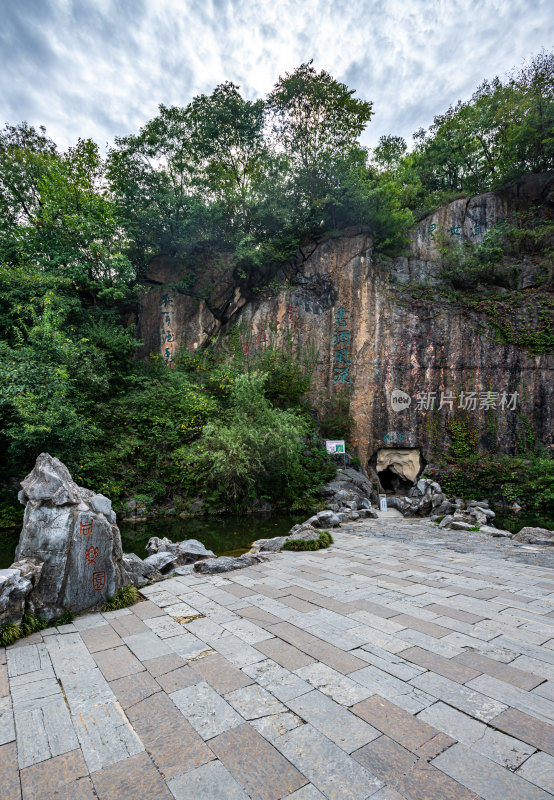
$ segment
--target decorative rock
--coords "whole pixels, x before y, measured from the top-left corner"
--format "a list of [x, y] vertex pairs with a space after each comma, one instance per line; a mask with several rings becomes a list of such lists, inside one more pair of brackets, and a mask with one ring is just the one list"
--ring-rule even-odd
[[146, 548], [150, 554], [163, 553], [168, 553], [176, 556], [176, 562], [179, 566], [191, 563], [203, 558], [210, 558], [215, 556], [212, 550], [207, 550], [203, 544], [197, 540], [193, 539], [186, 540], [179, 542], [173, 542], [167, 538], [151, 537], [148, 542]]
[[554, 531], [539, 527], [525, 526], [513, 537], [515, 541], [526, 543], [537, 543], [531, 541], [532, 539], [547, 540], [549, 541], [554, 540]]
[[25, 599], [32, 589], [32, 581], [22, 576], [20, 569], [12, 568], [7, 569], [0, 569], [0, 624], [7, 622], [19, 622], [25, 611]]
[[127, 574], [132, 584], [137, 587], [162, 579], [162, 575], [160, 571], [150, 563], [142, 560], [134, 553], [123, 554], [123, 563]]
[[178, 566], [178, 556], [171, 553], [161, 551], [163, 552], [154, 553], [148, 556], [144, 561], [144, 563], [163, 573], [169, 571], [170, 566]]
[[261, 556], [254, 554], [244, 554], [238, 557], [234, 557], [224, 556], [197, 562], [194, 566], [194, 571], [204, 574], [213, 574], [226, 572], [241, 568], [251, 566], [264, 560]]
[[[59, 460], [44, 452], [37, 459], [34, 469], [23, 481], [21, 499], [26, 505], [23, 527], [16, 553], [16, 560], [32, 558], [44, 562], [39, 579], [27, 598], [27, 609], [32, 613], [40, 613], [48, 619], [58, 616], [65, 610], [79, 611], [98, 605], [129, 581], [123, 565], [120, 531], [111, 520], [111, 504], [108, 499], [76, 484], [72, 479], [67, 467]], [[96, 508], [103, 508], [106, 513], [94, 510], [93, 503]]]
[[450, 527], [455, 530], [470, 530], [473, 526], [469, 523], [457, 520], [455, 520], [451, 522]]
[[256, 540], [253, 544], [253, 548], [255, 547], [262, 551], [280, 551], [283, 545], [287, 539], [287, 537], [275, 537], [270, 539], [264, 539]]
[[317, 518], [320, 528], [321, 526], [328, 527], [337, 527], [340, 525], [340, 521], [334, 512], [327, 510], [318, 513]]
[[450, 513], [443, 518], [439, 524], [439, 528], [444, 528], [448, 526], [453, 520], [453, 517]]

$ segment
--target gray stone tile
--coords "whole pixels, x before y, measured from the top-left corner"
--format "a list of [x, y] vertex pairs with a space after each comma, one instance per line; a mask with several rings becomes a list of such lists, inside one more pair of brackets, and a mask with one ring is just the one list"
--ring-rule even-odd
[[168, 642], [159, 638], [156, 634], [148, 630], [138, 634], [125, 636], [124, 641], [127, 646], [140, 661], [151, 659], [169, 654], [174, 652]]
[[289, 710], [285, 712], [260, 718], [249, 721], [250, 725], [270, 742], [274, 743], [276, 739], [303, 724], [302, 720]]
[[554, 758], [546, 753], [539, 752], [532, 756], [518, 769], [517, 774], [548, 792], [554, 795]]
[[527, 759], [536, 750], [533, 746], [491, 728], [471, 717], [441, 702], [439, 702], [417, 714], [417, 718], [424, 721], [470, 748], [474, 749], [482, 755], [513, 771]]
[[0, 746], [12, 741], [15, 739], [15, 729], [11, 698], [7, 696], [0, 698]]
[[253, 684], [248, 686], [235, 690], [225, 695], [226, 700], [234, 707], [244, 719], [249, 720], [280, 713], [286, 711], [286, 707], [260, 685]]
[[134, 755], [144, 750], [142, 743], [128, 721], [118, 702], [114, 703], [93, 706], [74, 717], [75, 727], [85, 761], [90, 772], [98, 770]]
[[380, 732], [317, 690], [308, 693], [287, 702], [287, 706], [301, 718], [310, 723], [313, 727], [348, 753], [361, 747], [381, 735]]
[[246, 642], [231, 634], [217, 640], [213, 645], [213, 648], [239, 668], [264, 660], [264, 654], [244, 643]]
[[242, 619], [224, 623], [223, 627], [231, 633], [241, 639], [248, 644], [254, 644], [272, 638], [273, 635], [269, 633], [262, 628], [246, 619]]
[[213, 761], [188, 772], [184, 775], [170, 781], [168, 785], [176, 800], [225, 800], [248, 800], [248, 795], [246, 795], [242, 788], [220, 761]]
[[554, 722], [554, 702], [532, 692], [528, 692], [487, 675], [482, 675], [467, 683], [467, 687], [475, 690], [520, 711], [531, 714], [551, 724]]
[[456, 744], [433, 760], [432, 764], [460, 783], [476, 793], [485, 800], [547, 800], [552, 796], [543, 790], [486, 758], [460, 744]]
[[276, 745], [286, 757], [329, 800], [365, 800], [377, 791], [384, 784], [336, 745], [316, 730], [311, 725], [307, 724], [282, 737]]
[[299, 696], [306, 693], [312, 689], [311, 685], [294, 673], [282, 667], [270, 659], [266, 659], [260, 662], [243, 667], [242, 672], [249, 676], [265, 688], [281, 701], [285, 701]]
[[497, 701], [486, 695], [436, 674], [432, 673], [427, 673], [414, 679], [410, 683], [431, 695], [449, 704], [482, 721], [487, 722], [507, 708], [506, 704]]
[[78, 745], [73, 725], [64, 700], [61, 693], [54, 697], [47, 698], [33, 707], [28, 707], [14, 712], [19, 767], [22, 769], [54, 756], [57, 756], [75, 749]]
[[343, 706], [350, 706], [371, 695], [372, 691], [348, 677], [341, 674], [324, 664], [316, 663], [297, 669], [296, 673], [314, 687]]
[[231, 706], [206, 683], [202, 681], [195, 685], [178, 691], [170, 695], [171, 699], [197, 732], [206, 740], [216, 736], [224, 731], [242, 724], [244, 720]]
[[435, 697], [373, 666], [368, 667], [349, 674], [352, 679], [369, 689], [372, 694], [377, 694], [389, 700], [410, 713], [415, 713], [435, 702]]
[[6, 654], [8, 670], [8, 674], [10, 678], [21, 675], [38, 671], [43, 669], [50, 665], [50, 661], [47, 648], [45, 644], [39, 643], [6, 650]]
[[66, 675], [62, 678], [62, 682], [65, 696], [72, 714], [77, 714], [95, 705], [115, 702], [116, 699], [108, 683], [98, 668], [90, 669], [86, 675], [86, 680], [83, 679], [83, 674], [70, 674]]
[[325, 800], [324, 796], [311, 784], [308, 784], [292, 794], [288, 795], [284, 800]]

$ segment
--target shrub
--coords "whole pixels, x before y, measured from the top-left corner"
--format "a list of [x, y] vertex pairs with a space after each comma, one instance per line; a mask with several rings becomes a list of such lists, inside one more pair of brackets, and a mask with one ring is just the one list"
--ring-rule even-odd
[[0, 646], [7, 646], [13, 643], [23, 636], [21, 625], [14, 623], [7, 622], [0, 626]]
[[328, 531], [321, 531], [319, 535], [318, 539], [303, 540], [299, 539], [291, 540], [285, 542], [282, 549], [294, 551], [311, 551], [329, 547], [333, 543], [333, 539], [331, 535]]
[[136, 603], [139, 597], [138, 589], [132, 585], [126, 585], [119, 590], [114, 596], [108, 597], [102, 607], [102, 611], [113, 611], [127, 607]]

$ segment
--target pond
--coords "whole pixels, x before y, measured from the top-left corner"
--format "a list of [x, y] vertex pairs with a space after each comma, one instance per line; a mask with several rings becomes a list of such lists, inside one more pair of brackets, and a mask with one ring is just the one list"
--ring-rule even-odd
[[554, 510], [546, 509], [547, 510], [533, 512], [507, 513], [497, 512], [495, 519], [493, 520], [494, 524], [497, 528], [507, 530], [514, 534], [520, 531], [524, 527], [541, 527], [550, 530], [554, 530]]
[[[141, 558], [147, 557], [146, 544], [151, 536], [167, 537], [172, 541], [180, 541], [193, 538], [200, 541], [217, 555], [239, 555], [249, 550], [253, 541], [257, 539], [286, 535], [294, 524], [304, 521], [308, 515], [304, 512], [300, 514], [252, 514], [237, 516], [206, 517], [185, 519], [162, 517], [139, 523], [119, 522], [124, 552], [133, 552]], [[8, 568], [14, 559], [15, 549], [19, 540], [20, 528], [0, 530], [0, 568]]]

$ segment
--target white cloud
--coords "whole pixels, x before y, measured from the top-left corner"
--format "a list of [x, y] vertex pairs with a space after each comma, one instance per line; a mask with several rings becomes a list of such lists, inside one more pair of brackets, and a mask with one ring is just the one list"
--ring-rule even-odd
[[224, 79], [240, 84], [245, 95], [251, 98], [266, 94], [280, 74], [313, 57], [314, 63], [345, 82], [363, 98], [373, 100], [375, 116], [363, 139], [370, 146], [384, 133], [396, 133], [410, 139], [412, 132], [461, 98], [467, 98], [483, 79], [504, 73], [554, 41], [554, 19], [550, 0], [301, 0], [59, 0], [22, 0], [4, 5], [0, 45], [3, 79], [0, 95], [5, 121], [47, 125], [48, 132], [62, 147], [74, 142], [78, 136], [91, 136], [103, 146], [115, 136], [135, 131], [156, 113], [159, 103], [184, 105], [198, 92], [209, 92]]

